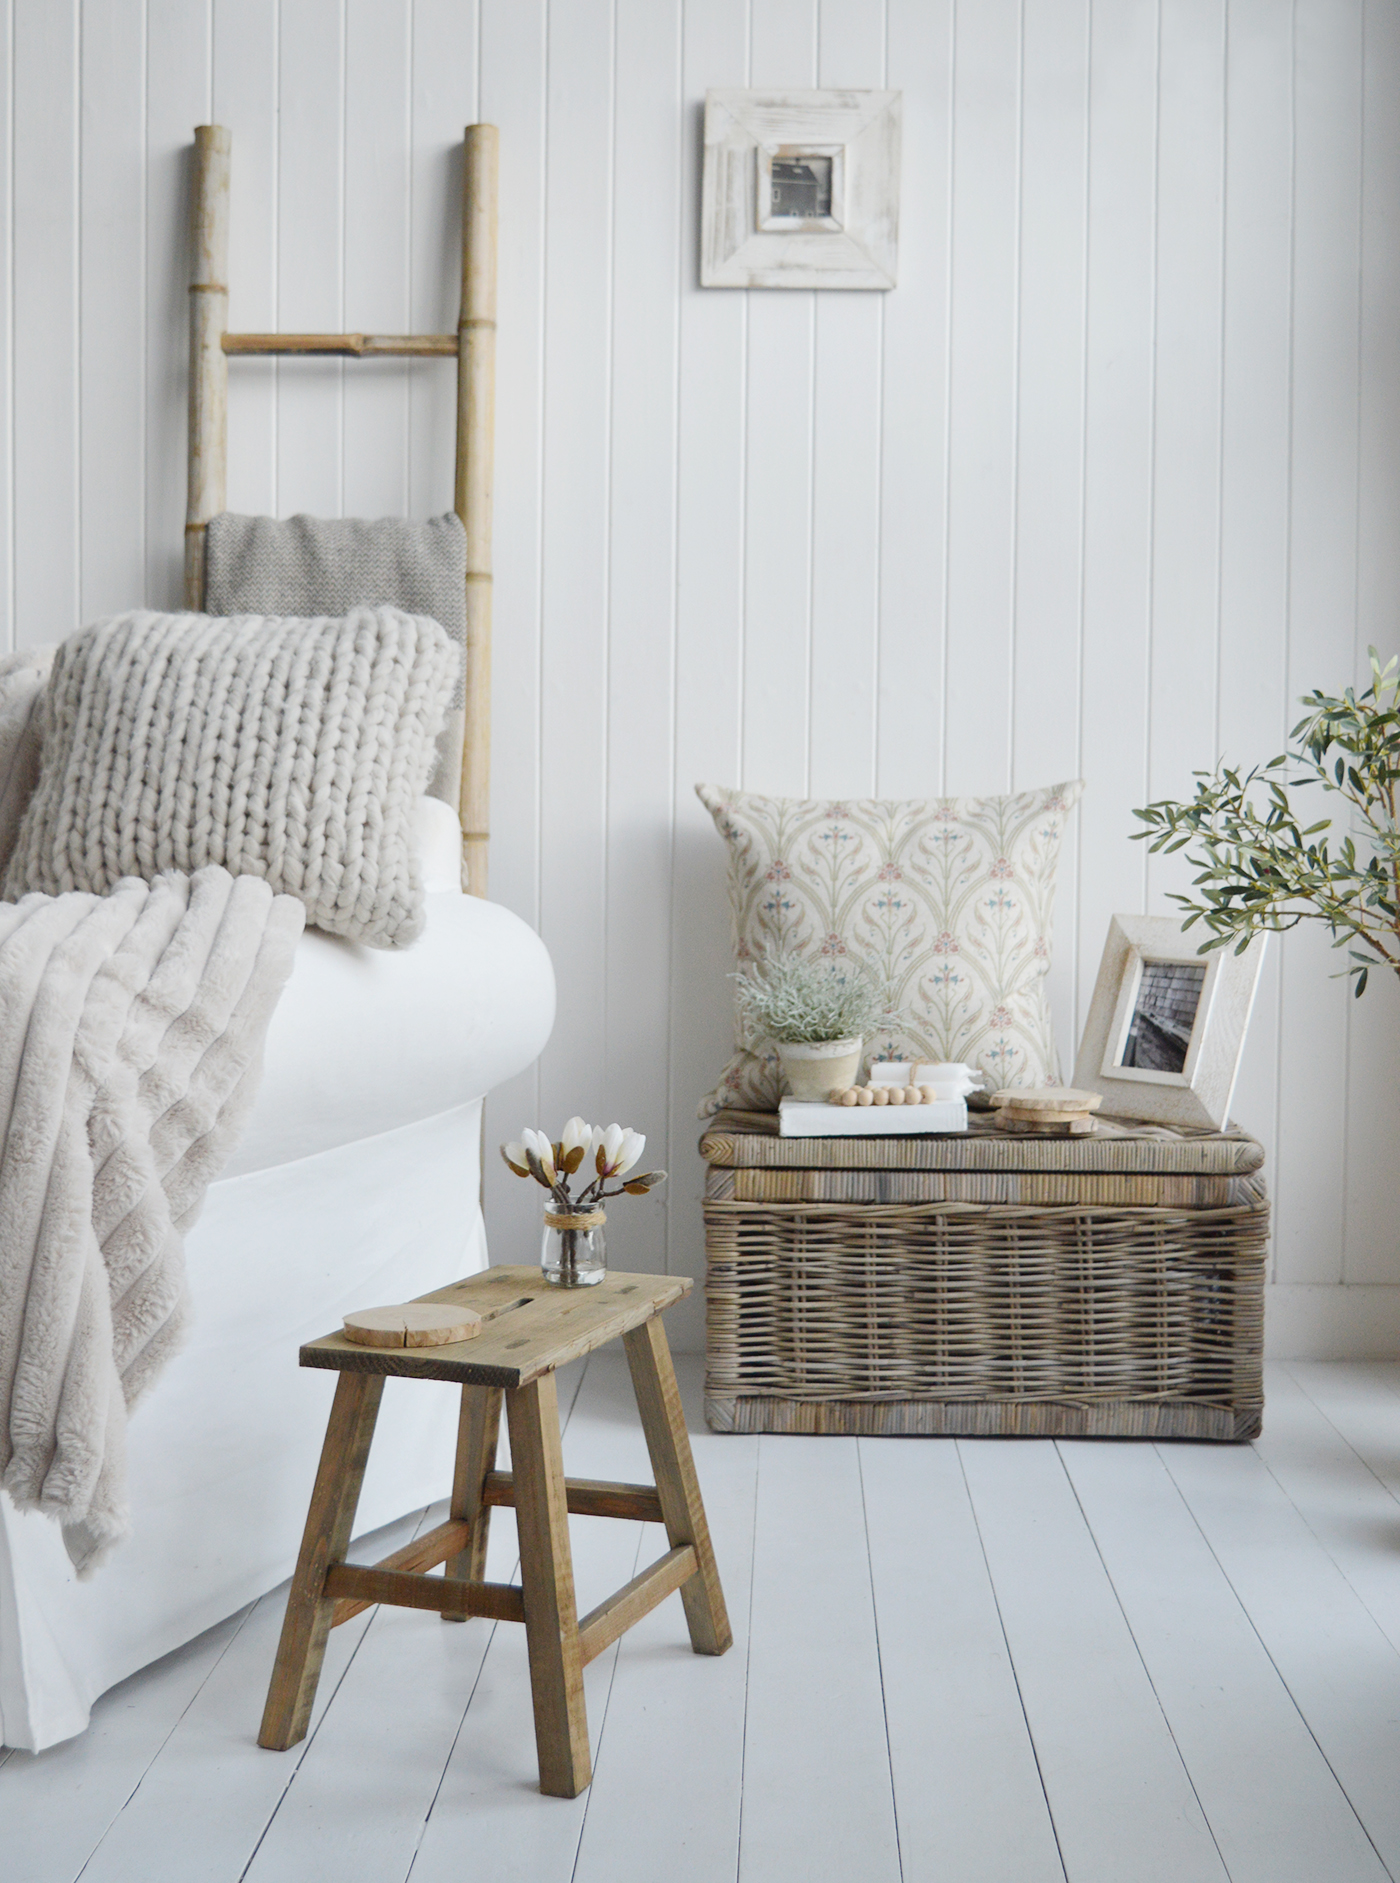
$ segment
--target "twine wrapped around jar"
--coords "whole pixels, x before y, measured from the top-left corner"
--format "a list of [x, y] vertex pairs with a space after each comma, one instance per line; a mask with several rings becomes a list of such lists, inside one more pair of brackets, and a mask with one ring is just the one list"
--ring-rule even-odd
[[543, 1212], [544, 1222], [548, 1227], [559, 1231], [588, 1230], [602, 1226], [606, 1220], [606, 1212], [599, 1207], [585, 1212], [564, 1214], [548, 1211]]

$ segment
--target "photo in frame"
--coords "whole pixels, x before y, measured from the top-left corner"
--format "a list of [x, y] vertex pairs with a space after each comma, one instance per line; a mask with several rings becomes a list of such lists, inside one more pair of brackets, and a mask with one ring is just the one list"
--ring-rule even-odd
[[820, 90], [791, 92], [715, 89], [706, 94], [701, 227], [701, 283], [703, 287], [889, 289], [896, 284], [902, 94], [896, 91]]
[[1226, 948], [1199, 955], [1195, 938], [1170, 917], [1113, 916], [1073, 1076], [1074, 1087], [1101, 1093], [1105, 1113], [1170, 1125], [1225, 1127], [1268, 937], [1258, 936], [1240, 955]]

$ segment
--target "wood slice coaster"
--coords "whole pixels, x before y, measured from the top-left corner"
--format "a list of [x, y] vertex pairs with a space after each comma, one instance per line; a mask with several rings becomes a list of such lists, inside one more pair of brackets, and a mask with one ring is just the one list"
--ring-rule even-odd
[[1084, 1113], [1061, 1117], [1047, 1116], [1042, 1113], [1023, 1113], [1005, 1107], [996, 1114], [995, 1125], [1004, 1132], [1028, 1135], [1057, 1136], [1087, 1135], [1095, 1130], [1096, 1122], [1091, 1115]]
[[455, 1343], [478, 1336], [483, 1324], [483, 1316], [469, 1308], [431, 1303], [409, 1303], [361, 1310], [344, 1317], [344, 1337], [359, 1345], [378, 1348], [415, 1348]]
[[1032, 1111], [1021, 1105], [1001, 1105], [1002, 1117], [1013, 1119], [1024, 1119], [1033, 1124], [1068, 1124], [1069, 1119], [1086, 1119], [1092, 1115], [1088, 1111], [1080, 1111], [1066, 1105], [1065, 1110], [1055, 1106], [1055, 1111]]
[[992, 1104], [1025, 1113], [1047, 1113], [1063, 1117], [1077, 1117], [1097, 1110], [1102, 1102], [1102, 1094], [1081, 1089], [1052, 1087], [1040, 1089], [1008, 1088], [993, 1094]]

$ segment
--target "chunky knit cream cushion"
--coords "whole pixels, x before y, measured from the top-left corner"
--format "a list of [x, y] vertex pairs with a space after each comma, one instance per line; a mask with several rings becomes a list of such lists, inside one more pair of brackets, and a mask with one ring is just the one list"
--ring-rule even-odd
[[85, 629], [58, 648], [41, 709], [42, 765], [5, 876], [4, 895], [106, 890], [124, 875], [152, 880], [163, 869], [191, 872], [211, 863], [261, 878], [304, 901], [310, 925], [382, 948], [405, 945], [419, 935], [424, 921], [423, 891], [413, 840], [415, 806], [428, 781], [453, 672], [454, 651], [444, 630], [433, 620], [381, 607], [356, 609], [343, 618], [214, 617], [133, 612]]

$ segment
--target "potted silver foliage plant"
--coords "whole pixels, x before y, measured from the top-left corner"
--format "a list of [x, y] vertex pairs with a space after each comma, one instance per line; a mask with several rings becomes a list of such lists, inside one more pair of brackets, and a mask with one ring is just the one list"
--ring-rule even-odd
[[876, 1023], [881, 1013], [880, 991], [871, 973], [852, 959], [816, 962], [791, 952], [767, 957], [752, 974], [736, 974], [736, 1005], [752, 1035], [775, 1042], [788, 1092], [796, 1099], [823, 1101], [833, 1089], [849, 1087], [857, 1078], [866, 1035]]

